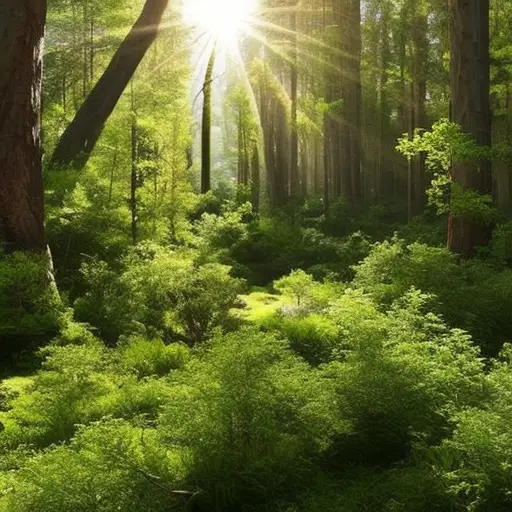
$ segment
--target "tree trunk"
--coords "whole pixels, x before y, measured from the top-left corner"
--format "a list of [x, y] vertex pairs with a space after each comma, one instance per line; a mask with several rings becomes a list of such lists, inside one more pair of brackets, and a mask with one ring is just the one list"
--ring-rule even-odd
[[86, 164], [102, 132], [104, 126], [133, 75], [157, 35], [159, 26], [169, 0], [146, 0], [142, 13], [116, 52], [107, 68], [78, 111], [75, 117], [60, 139], [50, 161], [50, 167], [55, 168], [71, 166], [78, 170], [82, 169]]
[[4, 243], [8, 251], [25, 250], [44, 252], [47, 248], [44, 226], [44, 201], [41, 159], [40, 120], [43, 44], [46, 13], [46, 0], [5, 0], [0, 3], [0, 241]]
[[253, 207], [255, 212], [259, 212], [260, 196], [260, 162], [259, 149], [256, 141], [254, 144], [251, 160], [251, 199]]
[[216, 48], [214, 47], [211, 53], [206, 72], [203, 87], [203, 95], [204, 99], [203, 103], [202, 120], [202, 143], [201, 150], [202, 154], [201, 167], [201, 193], [206, 194], [211, 188], [211, 113], [213, 72], [215, 63], [216, 53]]
[[298, 93], [297, 48], [297, 3], [294, 4], [291, 16], [292, 45], [291, 70], [291, 137], [290, 144], [291, 148], [290, 163], [290, 188], [291, 196], [295, 198], [301, 196], [301, 191], [298, 160], [299, 152], [299, 143], [297, 127]]
[[[429, 53], [428, 22], [426, 7], [423, 1], [413, 3], [415, 17], [413, 25], [414, 32], [413, 36], [414, 52], [413, 75], [414, 84], [413, 89], [413, 98], [414, 128], [418, 128], [427, 129], [427, 118], [425, 105], [427, 92], [428, 62]], [[418, 215], [423, 213], [426, 203], [426, 188], [425, 165], [426, 157], [422, 154], [415, 159], [413, 166], [414, 173], [413, 188], [413, 196], [412, 215]]]
[[[450, 0], [451, 38], [451, 81], [453, 121], [459, 124], [466, 133], [470, 134], [479, 146], [491, 146], [490, 91], [489, 26], [489, 0]], [[468, 216], [457, 216], [451, 215], [449, 221], [448, 244], [449, 248], [464, 257], [472, 257], [475, 247], [487, 245], [491, 235], [489, 226], [477, 222]], [[491, 194], [492, 184], [490, 162], [485, 162], [479, 165], [471, 162], [459, 162], [453, 165], [452, 171], [454, 182], [464, 190], [472, 190], [482, 194]]]
[[[495, 195], [501, 213], [509, 217], [512, 215], [512, 182], [510, 174], [510, 163], [506, 160], [501, 159], [496, 162], [495, 167], [496, 190]], [[510, 143], [512, 136], [512, 91], [508, 85], [504, 100], [504, 114], [495, 118], [493, 125], [493, 143]]]
[[362, 197], [361, 156], [361, 101], [362, 97], [361, 82], [361, 55], [362, 49], [361, 26], [361, 0], [349, 0], [347, 7], [347, 26], [349, 38], [348, 66], [347, 70], [348, 76], [346, 81], [347, 87], [346, 118], [349, 135], [350, 145], [350, 185], [351, 183], [350, 195], [353, 201], [359, 202]]
[[132, 242], [135, 246], [138, 240], [138, 204], [137, 200], [138, 178], [138, 147], [137, 118], [135, 110], [134, 94], [133, 89], [133, 83], [132, 81], [131, 90], [131, 164], [130, 197], [131, 228]]

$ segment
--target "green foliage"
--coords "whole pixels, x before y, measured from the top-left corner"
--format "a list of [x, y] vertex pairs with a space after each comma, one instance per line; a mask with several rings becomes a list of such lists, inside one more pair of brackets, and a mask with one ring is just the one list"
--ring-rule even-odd
[[202, 510], [239, 510], [242, 503], [264, 503], [277, 493], [298, 485], [309, 475], [317, 453], [328, 447], [330, 434], [342, 427], [331, 406], [333, 398], [330, 387], [321, 376], [292, 354], [285, 343], [273, 336], [250, 329], [216, 340], [207, 354], [199, 360], [193, 361], [181, 375], [179, 391], [164, 412], [160, 422], [161, 435], [168, 443], [183, 450], [183, 460], [193, 480], [206, 493], [198, 499]]
[[290, 317], [282, 314], [278, 314], [264, 320], [262, 324], [265, 329], [275, 330], [288, 340], [291, 349], [311, 364], [316, 366], [328, 362], [335, 357], [336, 350], [338, 347], [339, 331], [335, 323], [324, 316], [317, 314], [312, 314], [297, 317], [295, 316]]
[[174, 251], [150, 244], [137, 246], [123, 260], [121, 273], [116, 272], [103, 262], [93, 262], [83, 266], [84, 277], [89, 283], [89, 291], [76, 304], [77, 313], [80, 318], [99, 328], [103, 335], [114, 341], [122, 334], [140, 332], [172, 341], [182, 340], [190, 344], [202, 341], [210, 335], [213, 328], [221, 325], [227, 320], [229, 310], [234, 304], [241, 282], [230, 276], [230, 268], [216, 263], [198, 264], [194, 261], [195, 253], [188, 251]]
[[122, 364], [130, 371], [134, 371], [137, 377], [141, 378], [156, 375], [165, 375], [174, 370], [183, 367], [188, 358], [189, 352], [186, 346], [179, 344], [166, 345], [160, 340], [148, 340], [137, 338], [129, 341], [122, 346]]
[[328, 510], [334, 512], [359, 512], [365, 510], [371, 511], [394, 512], [451, 512], [450, 505], [447, 500], [442, 479], [435, 471], [427, 467], [420, 467], [404, 468], [399, 467], [388, 471], [375, 471], [360, 469], [352, 471], [341, 482], [330, 480], [324, 477], [310, 490], [302, 495], [300, 505], [296, 508], [290, 508], [289, 511], [308, 512], [316, 512], [320, 510]]
[[221, 215], [205, 213], [202, 215], [200, 220], [196, 225], [196, 229], [199, 240], [199, 245], [204, 247], [204, 251], [210, 254], [213, 251], [230, 248], [246, 240], [248, 235], [248, 226], [244, 222], [244, 218], [248, 217], [252, 212], [252, 207], [250, 203], [246, 203], [233, 210], [226, 207]]
[[273, 287], [281, 293], [296, 300], [298, 308], [303, 305], [304, 299], [309, 296], [314, 285], [314, 280], [312, 276], [302, 270], [293, 270], [290, 274], [274, 282]]
[[462, 162], [471, 162], [477, 166], [492, 157], [490, 148], [478, 146], [468, 134], [464, 133], [458, 124], [444, 119], [434, 123], [431, 131], [416, 130], [414, 136], [411, 140], [408, 135], [403, 135], [398, 144], [396, 149], [409, 160], [422, 154], [426, 155], [425, 164], [427, 168], [432, 174], [433, 178], [428, 195], [430, 204], [436, 208], [439, 213], [451, 212], [454, 216], [467, 216], [481, 223], [489, 224], [496, 220], [496, 212], [493, 206], [493, 201], [492, 197], [480, 194], [472, 190], [463, 190], [459, 184], [453, 182], [451, 171], [452, 166]]
[[[12, 512], [45, 511], [80, 512], [119, 510], [130, 512], [159, 512], [185, 510], [178, 493], [182, 471], [171, 454], [156, 461], [157, 450], [161, 449], [151, 431], [145, 431], [124, 421], [109, 420], [81, 429], [70, 445], [53, 447], [28, 461], [21, 470], [0, 480], [1, 487], [0, 510]], [[165, 476], [165, 485], [159, 482]]]
[[494, 229], [491, 245], [491, 251], [492, 257], [498, 261], [500, 265], [512, 263], [512, 222], [508, 221], [500, 224]]
[[61, 304], [57, 293], [49, 277], [49, 264], [47, 255], [38, 255], [18, 252], [7, 255], [0, 251], [0, 338], [6, 339], [10, 336], [19, 336], [34, 337], [33, 342], [38, 336], [51, 337], [58, 331], [60, 323]]
[[486, 263], [479, 261], [459, 262], [447, 249], [431, 247], [417, 243], [407, 245], [397, 238], [376, 245], [368, 257], [355, 268], [356, 274], [354, 285], [370, 294], [384, 309], [414, 286], [425, 293], [434, 294], [439, 299], [434, 305], [434, 310], [445, 318], [450, 325], [462, 328], [470, 332], [487, 354], [497, 354], [504, 342], [508, 341], [512, 319], [512, 296], [511, 291], [512, 273], [508, 270], [498, 270]]
[[97, 343], [90, 345], [50, 346], [44, 350], [46, 357], [42, 367], [31, 384], [28, 393], [23, 393], [10, 403], [9, 417], [14, 421], [12, 428], [5, 431], [2, 441], [7, 444], [29, 442], [44, 446], [51, 443], [69, 439], [75, 431], [77, 424], [98, 419], [105, 413], [102, 404], [102, 398], [116, 389], [116, 379], [114, 374], [109, 374], [109, 362], [105, 349]]
[[468, 405], [477, 404], [485, 396], [482, 365], [469, 337], [461, 331], [451, 330], [436, 316], [425, 312], [425, 297], [417, 292], [412, 292], [386, 314], [378, 313], [367, 304], [366, 318], [363, 323], [339, 317], [340, 313], [346, 316], [351, 314], [346, 306], [355, 300], [352, 315], [361, 316], [360, 306], [365, 304], [363, 298], [349, 294], [343, 301], [343, 309], [336, 310], [342, 326], [342, 334], [346, 339], [342, 360], [330, 363], [324, 370], [335, 382], [338, 395], [337, 403], [342, 417], [352, 422], [352, 431], [339, 437], [334, 454], [338, 465], [342, 466], [352, 459], [364, 464], [373, 463], [380, 464], [404, 457], [411, 449], [414, 443], [434, 444], [450, 431], [451, 414]]
[[503, 361], [496, 364], [487, 379], [492, 391], [491, 399], [478, 407], [463, 411], [457, 415], [457, 428], [452, 438], [445, 440], [441, 446], [433, 450], [432, 454], [439, 470], [443, 475], [454, 505], [462, 510], [503, 511], [510, 509], [512, 501], [510, 494], [512, 458], [511, 402], [512, 390], [512, 372], [510, 364], [510, 345], [507, 345], [502, 353]]

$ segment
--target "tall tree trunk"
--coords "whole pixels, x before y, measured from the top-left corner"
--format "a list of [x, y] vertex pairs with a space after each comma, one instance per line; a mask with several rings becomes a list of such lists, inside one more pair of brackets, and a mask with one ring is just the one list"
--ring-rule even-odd
[[52, 156], [50, 164], [52, 168], [71, 166], [79, 170], [85, 166], [102, 132], [104, 126], [133, 75], [158, 33], [158, 29], [169, 0], [146, 0], [142, 13], [120, 46], [103, 74], [83, 103], [74, 118], [61, 137]]
[[135, 108], [133, 84], [132, 81], [131, 90], [131, 171], [130, 194], [131, 229], [132, 243], [135, 245], [138, 239], [138, 212], [137, 191], [139, 183], [138, 182], [138, 145], [137, 118]]
[[41, 160], [40, 118], [43, 46], [46, 14], [46, 0], [3, 0], [0, 4], [0, 242], [4, 243], [8, 251], [16, 250], [47, 251], [44, 226], [44, 202]]
[[291, 152], [290, 159], [290, 191], [292, 197], [299, 197], [301, 193], [298, 159], [299, 155], [299, 143], [297, 127], [298, 93], [297, 46], [297, 11], [298, 5], [295, 1], [291, 15], [291, 25], [292, 36], [291, 78], [291, 133], [290, 148]]
[[[512, 213], [512, 180], [510, 174], [510, 163], [506, 160], [497, 161], [495, 166], [496, 186], [496, 193], [495, 193], [501, 213], [510, 216]], [[503, 107], [505, 111], [503, 115], [494, 119], [493, 128], [493, 143], [509, 143], [512, 139], [512, 91], [509, 85], [505, 94]]]
[[361, 56], [362, 48], [361, 25], [361, 0], [349, 0], [347, 6], [347, 26], [349, 38], [348, 66], [347, 95], [346, 118], [349, 133], [350, 147], [350, 185], [351, 183], [350, 195], [353, 201], [357, 202], [361, 200], [362, 196], [361, 155], [361, 101], [362, 97], [361, 80]]
[[213, 73], [216, 55], [216, 46], [213, 47], [208, 63], [203, 86], [203, 95], [204, 99], [203, 103], [202, 120], [202, 141], [201, 152], [202, 156], [201, 163], [201, 193], [206, 194], [211, 188], [211, 131], [212, 89]]
[[[451, 81], [453, 121], [459, 124], [465, 132], [471, 135], [479, 146], [491, 146], [489, 30], [489, 0], [450, 0], [451, 38]], [[457, 216], [451, 215], [449, 221], [448, 245], [450, 249], [464, 257], [471, 257], [476, 246], [486, 245], [490, 238], [490, 227], [478, 222], [468, 216]], [[490, 194], [492, 186], [490, 162], [485, 162], [480, 165], [468, 161], [455, 163], [452, 170], [454, 182], [464, 190], [472, 190], [482, 194]]]
[[253, 207], [255, 212], [259, 212], [260, 198], [260, 158], [258, 145], [256, 140], [252, 151], [251, 164], [251, 199]]
[[[428, 21], [425, 2], [421, 0], [413, 4], [414, 9], [413, 16], [415, 17], [413, 25], [414, 62], [413, 65], [413, 96], [414, 128], [420, 128], [427, 129], [427, 118], [425, 105], [427, 92], [428, 62], [429, 52], [428, 27]], [[425, 166], [426, 157], [422, 154], [414, 160], [413, 169], [413, 196], [412, 214], [417, 215], [423, 213], [426, 203], [426, 189]]]

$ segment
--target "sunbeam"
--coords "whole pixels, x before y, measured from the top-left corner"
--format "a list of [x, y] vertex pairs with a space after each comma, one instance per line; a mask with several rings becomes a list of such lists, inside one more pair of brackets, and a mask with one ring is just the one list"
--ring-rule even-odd
[[251, 17], [257, 9], [259, 4], [258, 0], [187, 0], [183, 5], [183, 16], [185, 23], [191, 26], [207, 32], [213, 36], [219, 44], [228, 47], [236, 47], [240, 34], [243, 33], [250, 22]]

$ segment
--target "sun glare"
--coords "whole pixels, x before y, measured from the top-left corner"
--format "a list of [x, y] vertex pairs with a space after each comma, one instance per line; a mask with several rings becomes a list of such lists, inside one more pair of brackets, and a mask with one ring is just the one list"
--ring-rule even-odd
[[208, 33], [215, 38], [218, 42], [229, 46], [236, 45], [240, 34], [246, 30], [249, 24], [251, 16], [255, 13], [258, 4], [258, 0], [183, 0], [183, 15], [186, 23]]

